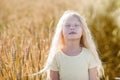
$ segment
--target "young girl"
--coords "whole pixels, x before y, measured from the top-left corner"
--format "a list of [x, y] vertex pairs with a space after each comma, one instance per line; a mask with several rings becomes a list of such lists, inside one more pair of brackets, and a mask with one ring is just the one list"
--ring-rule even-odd
[[100, 58], [99, 60], [98, 52], [97, 52], [95, 44], [93, 40], [90, 32], [84, 19], [76, 12], [68, 10], [69, 11], [66, 11], [60, 19], [57, 25], [57, 26], [52, 42], [50, 49], [50, 50], [46, 64], [44, 68], [44, 69], [37, 73], [43, 73], [41, 72], [47, 71], [47, 80], [98, 80], [99, 78], [102, 74], [103, 69], [102, 66]]

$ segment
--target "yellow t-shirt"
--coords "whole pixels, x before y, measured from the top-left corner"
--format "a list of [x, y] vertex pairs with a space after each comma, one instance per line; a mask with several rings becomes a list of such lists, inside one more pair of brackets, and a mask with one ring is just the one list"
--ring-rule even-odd
[[59, 71], [60, 80], [89, 80], [89, 78], [88, 69], [93, 68], [97, 66], [97, 64], [94, 58], [94, 57], [90, 51], [86, 48], [82, 48], [82, 50], [80, 54], [76, 56], [69, 56], [64, 53], [61, 51], [57, 52], [53, 60], [51, 65], [50, 66], [50, 70], [57, 71]]

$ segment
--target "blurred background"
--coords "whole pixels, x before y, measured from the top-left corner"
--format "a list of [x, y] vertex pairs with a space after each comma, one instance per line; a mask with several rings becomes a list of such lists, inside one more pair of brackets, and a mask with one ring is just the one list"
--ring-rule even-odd
[[99, 54], [102, 61], [105, 72], [105, 76], [102, 80], [114, 80], [116, 76], [117, 77], [120, 77], [120, 0], [0, 0], [0, 80], [45, 80], [46, 76], [46, 73], [32, 77], [29, 77], [25, 75], [31, 74], [37, 72], [42, 69], [46, 60], [49, 49], [56, 25], [59, 19], [65, 10], [74, 10], [78, 12], [85, 18], [94, 38], [96, 44], [98, 48]]

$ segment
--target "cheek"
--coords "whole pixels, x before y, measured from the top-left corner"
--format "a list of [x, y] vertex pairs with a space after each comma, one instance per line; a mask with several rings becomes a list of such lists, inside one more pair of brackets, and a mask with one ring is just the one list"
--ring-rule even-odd
[[67, 28], [63, 28], [62, 31], [63, 36], [67, 36], [68, 31]]
[[79, 33], [82, 33], [82, 29], [79, 29]]
[[79, 34], [82, 35], [83, 31], [82, 28], [78, 28], [80, 29], [77, 29]]

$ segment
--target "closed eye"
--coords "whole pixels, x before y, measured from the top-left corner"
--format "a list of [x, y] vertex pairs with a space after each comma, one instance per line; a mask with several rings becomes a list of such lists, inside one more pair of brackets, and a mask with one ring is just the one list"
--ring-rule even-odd
[[70, 25], [65, 25], [66, 27], [70, 27]]
[[80, 25], [76, 24], [75, 23], [75, 27], [78, 27]]

